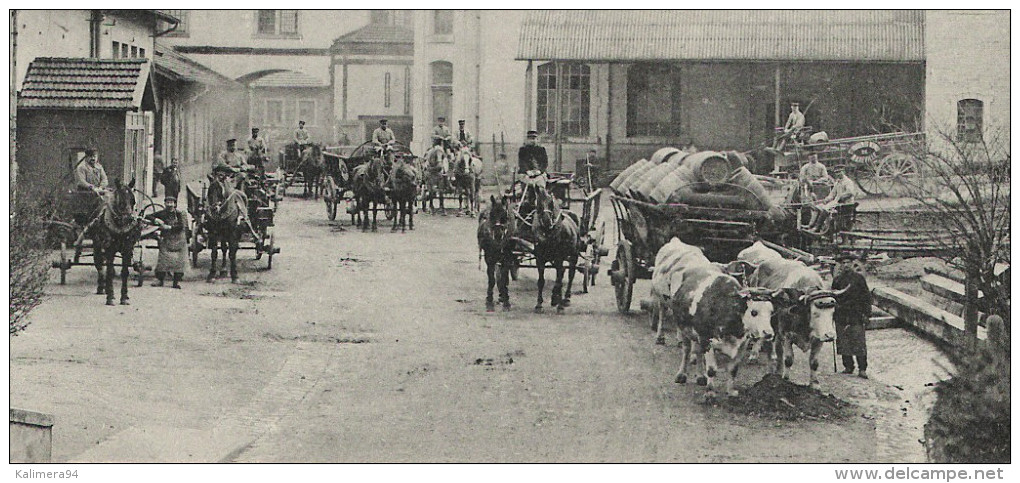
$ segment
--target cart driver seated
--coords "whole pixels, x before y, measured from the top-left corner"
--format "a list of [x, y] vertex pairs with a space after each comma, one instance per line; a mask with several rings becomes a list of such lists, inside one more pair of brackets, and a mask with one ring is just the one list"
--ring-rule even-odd
[[817, 234], [826, 234], [831, 231], [836, 209], [839, 205], [855, 203], [861, 193], [856, 184], [844, 170], [838, 170], [837, 175], [838, 179], [828, 195], [816, 204], [808, 205], [811, 211], [811, 216], [807, 224], [801, 227], [805, 231]]
[[825, 165], [819, 162], [817, 154], [813, 154], [809, 156], [809, 161], [801, 167], [799, 175], [799, 180], [802, 197], [803, 202], [812, 202], [826, 196], [829, 189], [835, 182], [829, 174]]
[[82, 191], [89, 191], [101, 195], [109, 188], [109, 183], [107, 175], [104, 168], [98, 161], [96, 155], [96, 150], [92, 148], [87, 148], [84, 152], [84, 156], [78, 163], [75, 169], [75, 181], [77, 190]]

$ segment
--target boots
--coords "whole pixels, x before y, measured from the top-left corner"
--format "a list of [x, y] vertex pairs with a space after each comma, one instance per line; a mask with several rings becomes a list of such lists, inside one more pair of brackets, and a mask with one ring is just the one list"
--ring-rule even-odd
[[181, 281], [183, 277], [183, 273], [177, 272], [176, 271], [173, 275], [173, 279], [172, 288], [176, 289], [180, 289], [182, 288], [180, 284]]
[[156, 275], [157, 281], [152, 283], [151, 286], [156, 287], [160, 287], [164, 286], [164, 281], [166, 273], [164, 272], [156, 272]]

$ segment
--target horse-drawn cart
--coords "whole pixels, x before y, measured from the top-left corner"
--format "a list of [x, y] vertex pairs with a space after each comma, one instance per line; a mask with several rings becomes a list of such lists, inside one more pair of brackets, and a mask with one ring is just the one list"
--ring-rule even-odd
[[919, 175], [921, 168], [917, 156], [924, 151], [925, 133], [907, 133], [899, 132], [837, 139], [814, 143], [793, 143], [781, 152], [775, 151], [775, 167], [782, 173], [795, 174], [811, 155], [817, 155], [820, 162], [830, 169], [835, 168], [845, 169], [850, 177], [855, 180], [863, 191], [872, 195], [894, 194], [896, 187]]
[[[238, 249], [255, 250], [255, 260], [260, 260], [263, 255], [267, 255], [267, 270], [272, 268], [274, 255], [280, 253], [281, 249], [275, 244], [274, 223], [274, 211], [269, 202], [273, 198], [258, 186], [259, 180], [252, 178], [243, 181], [244, 185], [246, 205], [244, 210], [240, 210], [240, 223], [242, 236], [239, 241]], [[189, 238], [189, 248], [193, 267], [197, 266], [199, 253], [210, 245], [210, 224], [213, 210], [208, 199], [208, 185], [204, 182], [186, 185], [186, 193], [189, 213], [192, 221]]]
[[[95, 246], [90, 233], [92, 226], [99, 222], [104, 208], [103, 198], [90, 191], [70, 190], [61, 195], [54, 218], [47, 222], [49, 240], [55, 245], [59, 245], [59, 259], [52, 262], [51, 267], [60, 270], [60, 285], [66, 284], [67, 273], [73, 266], [95, 266], [97, 262]], [[139, 241], [135, 246], [130, 268], [135, 272], [138, 286], [143, 285], [145, 274], [153, 268], [144, 262], [144, 242], [157, 240], [156, 227], [144, 226]], [[136, 217], [141, 218], [158, 210], [163, 207], [146, 196], [146, 200]], [[116, 254], [115, 264], [121, 264], [121, 254]]]
[[[602, 257], [608, 255], [608, 250], [603, 244], [605, 237], [605, 223], [598, 223], [602, 191], [601, 187], [587, 194], [581, 201], [581, 211], [579, 215], [564, 208], [561, 204], [566, 200], [569, 204], [569, 198], [554, 197], [568, 215], [575, 219], [583, 248], [579, 254], [577, 268], [582, 274], [582, 291], [587, 294], [589, 287], [594, 285]], [[529, 197], [528, 191], [536, 186], [516, 180], [508, 191], [513, 203], [515, 216], [521, 229], [518, 233], [519, 240], [514, 253], [516, 261], [510, 272], [512, 278], [516, 280], [520, 268], [537, 268], [536, 259], [533, 251], [536, 241], [532, 235], [536, 212], [526, 201]], [[552, 194], [556, 193], [552, 188], [558, 183], [550, 179], [545, 185], [545, 190]]]

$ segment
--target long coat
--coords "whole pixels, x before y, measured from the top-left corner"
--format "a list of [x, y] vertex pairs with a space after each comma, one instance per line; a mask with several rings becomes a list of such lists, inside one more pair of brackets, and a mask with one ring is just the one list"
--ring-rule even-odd
[[835, 276], [831, 287], [835, 290], [840, 290], [851, 287], [838, 299], [833, 318], [837, 333], [837, 352], [841, 355], [867, 356], [866, 335], [865, 335], [867, 323], [871, 313], [872, 299], [871, 292], [863, 275], [852, 271], [848, 271]]
[[152, 219], [157, 219], [169, 226], [169, 230], [162, 230], [160, 234], [159, 251], [155, 272], [184, 273], [188, 254], [188, 245], [185, 230], [187, 222], [185, 213], [178, 209], [171, 210], [165, 209], [148, 216]]

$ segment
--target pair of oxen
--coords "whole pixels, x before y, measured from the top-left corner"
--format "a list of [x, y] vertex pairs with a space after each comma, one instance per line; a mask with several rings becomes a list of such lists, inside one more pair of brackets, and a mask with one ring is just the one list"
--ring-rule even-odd
[[[787, 380], [794, 361], [793, 346], [809, 353], [810, 383], [813, 388], [818, 386], [819, 355], [824, 343], [835, 339], [833, 316], [838, 298], [845, 292], [826, 289], [820, 275], [802, 262], [785, 259], [777, 252], [757, 243], [739, 253], [738, 260], [726, 266], [710, 262], [700, 249], [674, 238], [657, 253], [653, 272], [651, 318], [657, 331], [656, 343], [664, 343], [663, 327], [667, 324], [675, 324], [681, 350], [681, 363], [674, 382], [686, 384], [689, 362], [693, 357], [704, 372], [697, 377], [698, 385], [708, 385], [709, 397], [715, 396], [715, 378], [720, 371], [719, 356], [724, 355], [728, 361], [724, 368], [729, 375], [725, 390], [731, 396], [738, 395], [732, 386], [744, 358], [756, 357], [755, 347], [769, 341], [775, 349], [776, 363], [773, 369]], [[744, 279], [744, 285], [734, 275], [738, 272]]]

